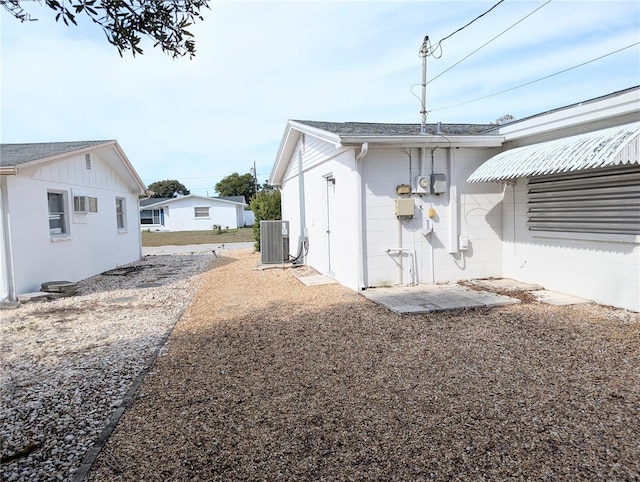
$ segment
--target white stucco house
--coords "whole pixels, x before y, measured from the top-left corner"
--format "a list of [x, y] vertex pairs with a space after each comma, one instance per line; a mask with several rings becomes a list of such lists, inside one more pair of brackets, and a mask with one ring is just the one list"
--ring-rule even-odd
[[0, 144], [0, 300], [15, 301], [18, 294], [39, 291], [44, 281], [77, 281], [116, 267], [139, 260], [142, 254], [138, 209], [138, 197], [147, 193], [146, 187], [116, 140], [97, 141], [9, 144]]
[[141, 230], [180, 231], [212, 230], [214, 225], [220, 226], [224, 229], [236, 229], [245, 225], [244, 214], [245, 201], [243, 196], [223, 197], [208, 197], [189, 194], [173, 198], [152, 198], [141, 200], [140, 205]]
[[282, 219], [289, 221], [291, 252], [304, 243], [304, 262], [355, 290], [381, 286], [450, 282], [472, 278], [505, 277], [542, 284], [545, 288], [640, 312], [640, 169], [638, 152], [640, 129], [640, 87], [636, 87], [502, 125], [427, 125], [423, 134], [420, 125], [288, 121], [268, 183], [282, 188]]

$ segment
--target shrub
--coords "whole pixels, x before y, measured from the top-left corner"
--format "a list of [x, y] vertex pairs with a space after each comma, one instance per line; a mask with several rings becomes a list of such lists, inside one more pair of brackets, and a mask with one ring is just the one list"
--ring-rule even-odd
[[253, 197], [250, 203], [250, 206], [255, 215], [255, 222], [253, 226], [254, 237], [256, 241], [255, 244], [255, 249], [260, 252], [260, 221], [265, 220], [282, 220], [281, 209], [281, 195], [279, 190], [263, 190]]

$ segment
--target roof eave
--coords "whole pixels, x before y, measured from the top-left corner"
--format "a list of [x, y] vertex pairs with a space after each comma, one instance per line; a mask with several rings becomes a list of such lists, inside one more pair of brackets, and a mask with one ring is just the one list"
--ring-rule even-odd
[[469, 135], [461, 136], [451, 135], [447, 136], [437, 135], [414, 135], [410, 136], [345, 136], [341, 137], [341, 145], [346, 146], [359, 145], [366, 142], [371, 146], [379, 145], [389, 147], [401, 146], [404, 147], [423, 147], [427, 146], [440, 147], [501, 147], [504, 141], [504, 136], [496, 135], [485, 135], [477, 136]]

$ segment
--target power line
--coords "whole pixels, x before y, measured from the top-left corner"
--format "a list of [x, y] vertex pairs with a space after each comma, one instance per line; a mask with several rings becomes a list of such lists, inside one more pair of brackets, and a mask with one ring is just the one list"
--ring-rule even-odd
[[527, 86], [532, 84], [549, 78], [569, 71], [594, 62], [638, 45], [640, 45], [640, 41], [603, 55], [585, 62], [537, 79], [518, 85], [514, 87], [484, 96], [471, 100], [447, 106], [428, 111], [430, 112], [440, 111], [464, 105], [492, 97]]
[[495, 40], [511, 29], [542, 8], [551, 2], [553, 0], [547, 0], [544, 4], [535, 9], [528, 14], [494, 37], [472, 52], [448, 68], [427, 82], [427, 85], [432, 82], [464, 61], [483, 48], [487, 45]]
[[448, 39], [457, 33], [463, 30], [482, 17], [489, 13], [499, 5], [506, 0], [500, 0], [494, 5], [489, 9], [466, 24], [440, 40], [436, 45], [436, 49], [438, 49], [444, 41]]

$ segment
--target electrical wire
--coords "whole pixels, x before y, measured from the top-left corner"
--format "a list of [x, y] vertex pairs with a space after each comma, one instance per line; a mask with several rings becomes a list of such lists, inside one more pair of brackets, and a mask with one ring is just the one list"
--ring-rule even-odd
[[482, 17], [489, 13], [499, 5], [506, 0], [500, 0], [486, 11], [472, 20], [462, 27], [459, 28], [450, 34], [443, 38], [436, 44], [436, 48], [433, 50], [440, 49], [443, 42], [451, 37], [457, 33], [463, 30]]
[[497, 35], [469, 54], [430, 80], [425, 84], [429, 84], [464, 61], [483, 48], [523, 21], [527, 18], [532, 15], [545, 6], [549, 4], [553, 0], [547, 0], [545, 3], [538, 7], [522, 18]]
[[482, 100], [521, 88], [532, 84], [555, 76], [586, 65], [602, 59], [620, 52], [638, 45], [640, 45], [640, 41], [603, 55], [585, 62], [573, 66], [568, 68], [531, 81], [497, 92], [471, 100], [443, 107], [430, 110], [429, 112], [440, 111], [464, 105]]

